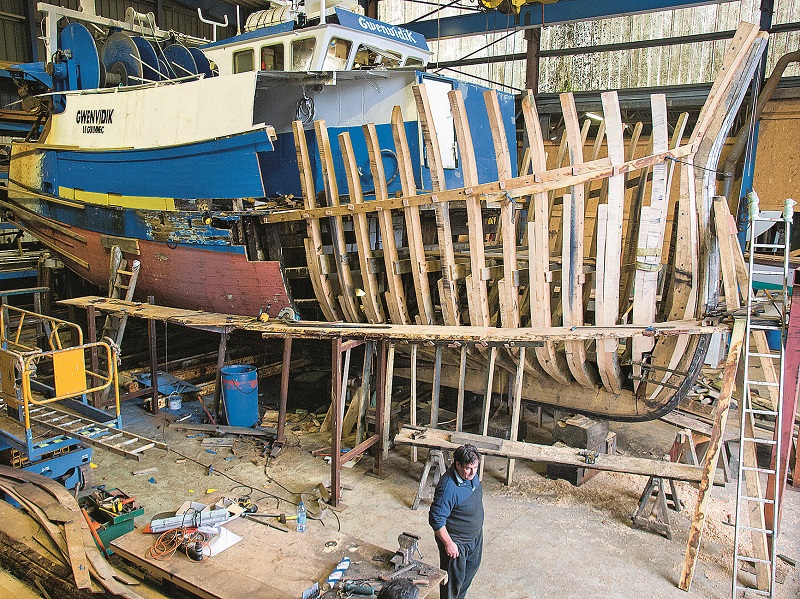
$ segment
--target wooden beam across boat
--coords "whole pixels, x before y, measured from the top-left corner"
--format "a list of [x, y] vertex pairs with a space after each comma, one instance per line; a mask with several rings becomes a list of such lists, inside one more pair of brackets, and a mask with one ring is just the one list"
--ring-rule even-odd
[[577, 327], [543, 327], [497, 328], [493, 327], [404, 325], [308, 321], [286, 322], [279, 320], [261, 321], [254, 317], [182, 309], [94, 296], [86, 296], [72, 299], [60, 300], [59, 304], [81, 308], [93, 307], [102, 312], [173, 323], [195, 328], [258, 331], [266, 337], [327, 338], [392, 339], [398, 341], [428, 341], [432, 343], [452, 343], [456, 342], [493, 345], [515, 344], [522, 345], [557, 340], [624, 339], [643, 335], [657, 338], [681, 335], [704, 335], [731, 330], [727, 324], [705, 324], [701, 321], [688, 320], [642, 325], [620, 325], [608, 327], [587, 326]]

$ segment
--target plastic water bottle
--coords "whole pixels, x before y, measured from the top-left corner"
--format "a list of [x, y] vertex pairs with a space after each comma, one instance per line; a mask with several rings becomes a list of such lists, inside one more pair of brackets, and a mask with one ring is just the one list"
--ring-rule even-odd
[[307, 521], [306, 509], [302, 501], [298, 504], [297, 511], [296, 526], [297, 532], [301, 532], [301, 533], [306, 531], [306, 519]]

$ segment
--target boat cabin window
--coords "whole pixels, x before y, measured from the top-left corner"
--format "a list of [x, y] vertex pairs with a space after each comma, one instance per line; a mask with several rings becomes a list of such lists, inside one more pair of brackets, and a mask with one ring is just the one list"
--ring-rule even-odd
[[399, 66], [401, 58], [399, 54], [384, 50], [372, 46], [361, 44], [356, 53], [353, 64], [353, 69], [392, 68]]
[[324, 70], [336, 71], [346, 69], [349, 56], [352, 45], [352, 41], [342, 38], [332, 37], [329, 41], [325, 59], [322, 68]]
[[268, 46], [263, 46], [261, 49], [261, 70], [267, 70], [284, 71], [284, 49], [283, 44], [275, 44]]
[[313, 57], [317, 38], [311, 37], [298, 40], [292, 41], [292, 71], [306, 71], [311, 70]]
[[254, 70], [254, 53], [253, 48], [236, 52], [233, 55], [233, 73], [239, 73], [246, 72]]
[[422, 67], [424, 66], [424, 62], [420, 59], [412, 57], [408, 57], [405, 62], [405, 66], [410, 67]]

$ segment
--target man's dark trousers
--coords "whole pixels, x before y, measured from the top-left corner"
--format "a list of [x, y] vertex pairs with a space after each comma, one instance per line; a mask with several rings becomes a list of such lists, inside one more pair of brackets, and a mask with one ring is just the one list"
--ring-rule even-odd
[[481, 532], [478, 538], [467, 544], [456, 542], [460, 555], [456, 558], [451, 558], [446, 554], [445, 547], [441, 540], [436, 536], [440, 559], [440, 568], [448, 573], [449, 584], [440, 586], [440, 599], [464, 599], [481, 562], [483, 536]]

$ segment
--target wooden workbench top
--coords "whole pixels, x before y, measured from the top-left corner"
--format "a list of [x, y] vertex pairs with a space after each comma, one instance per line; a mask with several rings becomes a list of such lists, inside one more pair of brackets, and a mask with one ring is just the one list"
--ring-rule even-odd
[[[344, 579], [369, 579], [392, 573], [388, 563], [374, 559], [387, 560], [394, 555], [394, 550], [388, 550], [327, 528], [321, 528], [318, 522], [309, 521], [307, 531], [301, 534], [294, 531], [282, 532], [256, 522], [239, 518], [224, 526], [232, 532], [242, 537], [241, 541], [216, 556], [199, 563], [191, 561], [184, 553], [178, 552], [169, 559], [160, 561], [146, 558], [145, 554], [159, 536], [135, 530], [115, 540], [111, 544], [115, 552], [125, 559], [147, 570], [158, 579], [167, 580], [205, 599], [240, 599], [244, 597], [260, 597], [272, 599], [299, 599], [304, 591], [318, 581], [321, 585], [344, 556], [350, 557], [351, 564], [345, 575]], [[432, 566], [423, 566], [424, 573], [413, 569], [408, 575], [416, 579], [428, 578], [428, 586], [419, 586], [420, 597], [425, 597], [446, 577], [444, 572]]]

